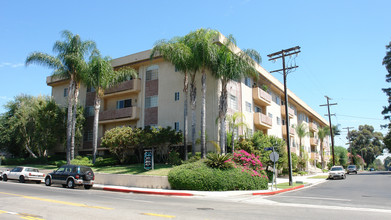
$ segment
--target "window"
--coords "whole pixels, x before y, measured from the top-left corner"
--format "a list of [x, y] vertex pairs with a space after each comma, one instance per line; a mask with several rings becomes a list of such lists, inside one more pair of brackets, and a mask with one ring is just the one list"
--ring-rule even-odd
[[132, 107], [132, 99], [128, 99], [124, 100], [121, 100], [117, 101], [117, 109], [128, 108], [128, 107]]
[[280, 97], [273, 93], [272, 94], [272, 100], [278, 105], [282, 104], [281, 103], [281, 101]]
[[148, 66], [146, 73], [146, 80], [154, 80], [158, 79], [158, 71], [159, 67], [158, 65], [154, 65], [149, 67]]
[[277, 125], [280, 125], [281, 124], [281, 120], [280, 117], [275, 118], [277, 119]]
[[87, 92], [95, 92], [96, 91], [94, 87], [88, 86], [87, 88]]
[[251, 113], [252, 112], [252, 108], [251, 103], [247, 102], [246, 103], [246, 111]]
[[237, 97], [232, 95], [230, 95], [229, 106], [231, 109], [238, 110], [238, 108]]
[[94, 116], [94, 106], [87, 106], [85, 109], [87, 117]]
[[268, 113], [268, 116], [271, 118], [273, 118], [273, 115], [270, 113]]
[[253, 133], [253, 130], [248, 128], [247, 131], [247, 133], [248, 137], [252, 137]]
[[175, 131], [179, 132], [179, 122], [175, 122], [174, 125], [174, 127]]
[[84, 136], [84, 141], [92, 141], [93, 137], [93, 131], [91, 130], [87, 130], [89, 131], [85, 131]]
[[145, 108], [148, 108], [157, 107], [158, 103], [158, 96], [149, 96], [151, 97], [146, 97], [145, 100]]
[[64, 95], [62, 96], [67, 97], [68, 95], [68, 88], [64, 88]]
[[251, 88], [252, 86], [252, 82], [251, 78], [246, 77], [244, 80], [245, 85]]
[[179, 99], [179, 92], [175, 92], [175, 101], [178, 101]]
[[262, 109], [260, 107], [256, 106], [255, 107], [255, 112], [259, 113], [257, 112], [262, 113]]

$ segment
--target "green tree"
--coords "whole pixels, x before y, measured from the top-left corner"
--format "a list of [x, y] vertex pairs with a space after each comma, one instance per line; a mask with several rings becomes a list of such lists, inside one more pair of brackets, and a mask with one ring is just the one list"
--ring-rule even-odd
[[[189, 82], [188, 75], [190, 75], [192, 81], [191, 85], [191, 92], [192, 114], [194, 119], [195, 119], [195, 102], [196, 98], [195, 81], [195, 76], [196, 72], [194, 71], [193, 62], [193, 54], [189, 46], [184, 43], [184, 38], [176, 37], [168, 41], [162, 40], [157, 42], [153, 48], [150, 56], [152, 60], [155, 56], [160, 55], [166, 60], [172, 63], [180, 72], [184, 74], [184, 85], [183, 89], [184, 95], [184, 118], [183, 139], [185, 155], [185, 160], [188, 160], [187, 145], [188, 119], [188, 90]], [[192, 154], [195, 155], [195, 120], [194, 120], [194, 127], [192, 123], [192, 128], [194, 128], [192, 135]], [[194, 102], [194, 108], [192, 107]]]
[[382, 153], [384, 146], [382, 142], [383, 136], [381, 132], [375, 132], [373, 126], [367, 125], [360, 125], [358, 130], [353, 130], [350, 134], [351, 148], [350, 146], [349, 151], [354, 155], [358, 154], [361, 155], [367, 164], [372, 164], [375, 159], [378, 156]]
[[301, 123], [295, 126], [294, 127], [295, 130], [297, 135], [299, 138], [300, 154], [300, 156], [301, 158], [304, 150], [304, 146], [302, 144], [302, 139], [305, 137], [310, 135], [310, 131], [309, 133], [307, 126], [304, 122], [301, 122]]
[[[227, 137], [231, 137], [230, 143], [227, 145], [231, 145], [232, 147], [232, 152], [236, 151], [235, 150], [235, 137], [234, 132], [240, 128], [240, 127], [247, 128], [247, 124], [244, 122], [243, 121], [245, 117], [245, 115], [241, 112], [236, 112], [231, 115], [228, 115], [227, 118], [229, 130], [229, 135], [227, 135]], [[220, 149], [221, 151], [221, 146]]]
[[254, 67], [255, 61], [260, 64], [261, 58], [259, 53], [254, 50], [246, 50], [236, 53], [232, 51], [236, 46], [236, 40], [230, 35], [224, 40], [223, 45], [220, 45], [217, 49], [217, 53], [215, 61], [212, 65], [211, 70], [214, 77], [220, 80], [222, 88], [221, 91], [219, 105], [220, 136], [220, 143], [221, 153], [224, 154], [225, 153], [226, 121], [226, 117], [228, 106], [228, 92], [227, 87], [228, 83], [232, 80], [239, 80], [245, 76], [251, 76], [257, 79], [257, 73]]
[[[388, 73], [386, 76], [386, 82], [391, 82], [391, 40], [387, 46], [386, 44], [386, 54], [384, 58], [383, 59], [382, 63], [385, 67]], [[388, 120], [388, 122], [390, 122], [391, 118], [391, 88], [383, 88], [382, 90], [388, 97], [388, 106], [384, 106], [383, 109], [382, 114], [384, 115], [384, 119]], [[386, 148], [391, 152], [391, 123], [388, 124], [388, 132], [384, 139], [384, 143]]]
[[104, 95], [106, 89], [113, 87], [124, 81], [132, 79], [137, 77], [137, 72], [132, 68], [122, 68], [116, 71], [115, 72], [111, 64], [111, 57], [106, 57], [102, 58], [98, 50], [95, 50], [92, 55], [88, 64], [88, 68], [84, 75], [82, 80], [85, 85], [95, 88], [96, 93], [94, 103], [94, 111], [93, 134], [93, 163], [95, 163], [97, 151], [98, 131], [99, 114], [101, 102], [101, 100]]
[[65, 41], [56, 41], [53, 47], [53, 52], [57, 53], [57, 56], [52, 56], [48, 54], [40, 52], [32, 52], [26, 59], [25, 64], [28, 65], [34, 63], [48, 67], [54, 70], [52, 77], [57, 78], [63, 78], [70, 79], [68, 90], [68, 103], [67, 126], [67, 130], [66, 134], [67, 140], [67, 162], [69, 165], [74, 156], [76, 121], [77, 106], [79, 91], [82, 75], [86, 67], [85, 57], [95, 48], [95, 42], [91, 41], [82, 41], [79, 35], [74, 35], [69, 31], [66, 30], [61, 33]]
[[15, 156], [23, 157], [27, 155], [36, 158], [36, 157], [47, 156], [47, 150], [51, 149], [57, 144], [63, 141], [65, 137], [65, 128], [64, 123], [65, 119], [65, 115], [61, 108], [58, 107], [53, 100], [45, 96], [40, 96], [36, 97], [25, 95], [16, 96], [14, 101], [8, 102], [6, 106], [7, 112], [1, 115], [0, 120], [0, 144], [4, 150]]
[[391, 166], [391, 157], [389, 156], [385, 158], [384, 161], [384, 166], [386, 170], [390, 170], [389, 169]]
[[320, 141], [320, 149], [321, 159], [322, 169], [326, 168], [325, 167], [324, 154], [324, 146], [323, 148], [324, 138], [329, 135], [330, 135], [330, 130], [328, 126], [323, 127], [319, 128], [318, 133], [318, 137]]
[[336, 164], [346, 167], [348, 164], [348, 152], [346, 148], [339, 146], [335, 146], [335, 148], [336, 160], [337, 158], [339, 159], [335, 161], [338, 163]]
[[[210, 69], [216, 58], [216, 52], [217, 46], [213, 41], [220, 35], [217, 31], [209, 29], [201, 29], [203, 28], [191, 32], [184, 37], [184, 43], [189, 46], [194, 56], [192, 65], [194, 72], [201, 71], [202, 76], [201, 79], [201, 124], [200, 122], [201, 130], [201, 157], [205, 159], [206, 153], [206, 139], [205, 135], [206, 127], [205, 125], [206, 121], [206, 70]], [[195, 84], [191, 84], [191, 99], [195, 97]], [[192, 104], [192, 110], [195, 106], [195, 99], [191, 100]]]

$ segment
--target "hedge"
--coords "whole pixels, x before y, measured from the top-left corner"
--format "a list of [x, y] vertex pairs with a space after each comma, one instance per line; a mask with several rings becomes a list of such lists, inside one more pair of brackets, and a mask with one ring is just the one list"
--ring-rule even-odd
[[240, 167], [236, 168], [224, 169], [209, 168], [202, 160], [196, 162], [182, 165], [173, 168], [168, 175], [168, 180], [173, 189], [189, 190], [210, 191], [246, 190], [259, 190], [268, 188], [268, 178], [266, 177], [252, 176], [251, 173], [244, 171], [244, 173]]

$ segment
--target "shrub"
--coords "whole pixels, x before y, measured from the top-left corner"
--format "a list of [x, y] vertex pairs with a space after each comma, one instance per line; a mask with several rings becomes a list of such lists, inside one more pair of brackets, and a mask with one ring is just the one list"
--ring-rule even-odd
[[222, 155], [215, 153], [209, 153], [206, 157], [205, 163], [210, 167], [212, 168], [225, 169], [233, 167], [233, 163], [228, 162], [226, 161], [230, 161], [231, 157], [231, 155], [229, 154]]
[[76, 165], [91, 166], [93, 166], [92, 161], [91, 159], [87, 157], [77, 156], [75, 159], [71, 160], [71, 164]]
[[181, 161], [180, 154], [178, 152], [174, 151], [170, 151], [168, 154], [168, 163], [172, 165], [178, 165], [182, 164], [182, 159]]
[[201, 158], [201, 154], [200, 152], [196, 152], [195, 156], [194, 157], [190, 151], [188, 154], [188, 160], [183, 162], [183, 164], [193, 163], [200, 160]]
[[173, 168], [168, 175], [168, 179], [173, 189], [191, 190], [210, 191], [242, 190], [251, 190], [268, 189], [268, 180], [265, 175], [264, 177], [255, 176], [248, 172], [243, 172], [242, 168], [238, 167], [229, 169], [216, 169], [207, 166], [203, 159], [196, 162], [181, 165]]
[[97, 157], [95, 162], [94, 167], [109, 166], [118, 165], [119, 163], [119, 161], [115, 158], [111, 157], [105, 158], [101, 157]]
[[57, 160], [59, 161], [55, 161], [54, 164], [58, 167], [60, 167], [67, 164], [67, 161], [65, 160]]

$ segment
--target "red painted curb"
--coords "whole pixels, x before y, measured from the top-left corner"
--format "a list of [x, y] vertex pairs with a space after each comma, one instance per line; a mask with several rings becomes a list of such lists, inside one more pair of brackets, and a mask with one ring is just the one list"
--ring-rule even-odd
[[103, 187], [103, 190], [119, 192], [127, 193], [131, 193], [148, 194], [160, 195], [175, 196], [194, 196], [193, 194], [189, 193], [171, 192], [166, 192], [148, 191], [137, 190], [127, 189], [123, 189], [108, 187]]
[[268, 192], [254, 193], [251, 195], [273, 195], [278, 194], [280, 193], [289, 191], [301, 188], [305, 187], [303, 186], [305, 185], [302, 185], [294, 187], [290, 188], [284, 189], [281, 190]]

